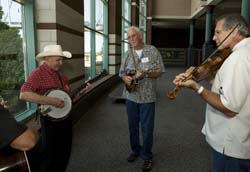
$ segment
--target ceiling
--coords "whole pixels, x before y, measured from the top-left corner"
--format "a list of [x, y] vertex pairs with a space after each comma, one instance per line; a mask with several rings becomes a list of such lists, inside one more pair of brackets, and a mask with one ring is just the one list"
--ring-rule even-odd
[[[241, 1], [243, 0], [222, 0], [220, 3], [214, 6], [213, 15], [214, 17], [219, 16], [226, 13], [241, 13]], [[153, 18], [152, 21], [152, 23], [153, 27], [162, 28], [189, 28], [191, 19], [157, 19]], [[195, 23], [195, 27], [198, 28], [205, 28], [205, 19], [206, 17], [205, 10], [204, 10], [203, 14], [196, 19]]]

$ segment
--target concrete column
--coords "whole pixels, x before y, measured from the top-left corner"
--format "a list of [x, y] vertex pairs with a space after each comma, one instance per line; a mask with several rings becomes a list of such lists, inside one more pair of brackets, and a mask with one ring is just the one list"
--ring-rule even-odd
[[250, 0], [242, 0], [241, 13], [241, 14], [246, 20], [246, 21], [250, 22]]
[[132, 0], [131, 3], [132, 4], [131, 9], [131, 23], [134, 27], [135, 26], [139, 27], [139, 9], [140, 11], [139, 6], [140, 8], [139, 0]]
[[208, 6], [206, 6], [206, 11], [207, 9], [206, 16], [206, 22], [205, 39], [205, 43], [203, 44], [202, 53], [202, 60], [203, 60], [210, 55], [213, 50], [212, 37], [211, 35], [212, 31], [212, 15], [214, 7], [215, 6], [210, 5]]
[[194, 38], [194, 31], [195, 23], [195, 19], [192, 19], [190, 23], [190, 33], [189, 42], [189, 46], [193, 46]]
[[195, 65], [194, 58], [195, 60], [194, 53], [194, 49], [193, 45], [194, 41], [194, 31], [195, 23], [195, 19], [192, 19], [190, 23], [190, 29], [189, 40], [188, 55], [187, 64], [188, 66], [192, 66]]
[[206, 13], [206, 27], [205, 38], [205, 42], [211, 42], [211, 37], [212, 21], [212, 12], [214, 8], [214, 6], [207, 6], [206, 8], [207, 12]]

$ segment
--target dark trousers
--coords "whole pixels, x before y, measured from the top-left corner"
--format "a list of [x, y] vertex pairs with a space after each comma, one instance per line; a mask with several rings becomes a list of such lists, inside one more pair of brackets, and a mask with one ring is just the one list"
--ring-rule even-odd
[[250, 172], [250, 159], [240, 159], [227, 156], [220, 153], [214, 150], [212, 150], [212, 164], [213, 162], [212, 169], [213, 167], [212, 172]]
[[33, 159], [31, 161], [31, 168], [32, 172], [62, 172], [66, 171], [66, 169], [69, 159], [71, 151], [72, 139], [72, 124], [70, 119], [68, 118], [61, 121], [52, 121], [44, 117], [41, 117], [41, 138], [40, 147], [35, 150], [32, 150], [29, 155], [29, 159]]
[[[153, 137], [154, 124], [155, 108], [155, 103], [136, 103], [132, 101], [127, 100], [126, 103], [127, 112], [128, 116], [128, 120], [130, 136], [130, 143], [132, 151], [136, 154], [140, 154], [141, 158], [144, 160], [148, 160], [152, 159], [153, 155], [152, 153]], [[139, 126], [141, 125], [142, 137], [142, 145], [140, 144], [140, 140], [139, 133], [140, 129]]]

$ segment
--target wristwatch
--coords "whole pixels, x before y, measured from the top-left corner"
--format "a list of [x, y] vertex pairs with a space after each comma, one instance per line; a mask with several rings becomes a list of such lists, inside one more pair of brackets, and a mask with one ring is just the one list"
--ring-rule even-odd
[[203, 86], [200, 86], [198, 90], [197, 91], [198, 94], [201, 94], [203, 92], [204, 88]]

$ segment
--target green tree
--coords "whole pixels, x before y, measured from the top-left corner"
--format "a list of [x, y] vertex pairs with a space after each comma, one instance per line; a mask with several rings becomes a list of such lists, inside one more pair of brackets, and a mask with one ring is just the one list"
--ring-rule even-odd
[[[0, 21], [0, 30], [8, 29], [10, 27], [4, 23]], [[0, 8], [0, 19], [2, 19], [3, 13], [1, 5]]]
[[3, 11], [1, 5], [0, 8], [0, 61], [0, 91], [1, 91], [0, 95], [2, 95], [9, 101], [10, 105], [15, 107], [12, 109], [16, 109], [15, 106], [18, 106], [18, 98], [19, 90], [21, 85], [24, 81], [24, 65], [23, 58], [24, 60], [23, 54], [22, 39], [17, 28], [14, 28], [10, 27], [2, 21]]
[[[11, 89], [18, 88], [24, 81], [24, 76], [23, 57], [22, 38], [20, 37], [19, 30], [16, 28], [11, 28], [6, 24], [1, 21], [0, 22], [0, 89], [6, 89], [10, 90]], [[3, 12], [1, 6], [0, 9], [0, 17], [2, 20]]]

